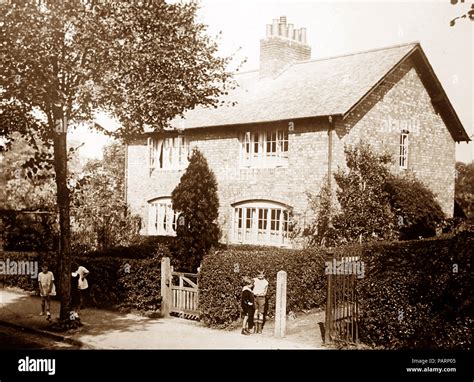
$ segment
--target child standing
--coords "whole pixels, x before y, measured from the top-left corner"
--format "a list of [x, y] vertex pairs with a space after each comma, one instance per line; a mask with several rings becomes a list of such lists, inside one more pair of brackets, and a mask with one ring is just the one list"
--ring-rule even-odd
[[[73, 278], [77, 273], [78, 277], [78, 282], [77, 286], [79, 291], [79, 303], [77, 307], [77, 310], [82, 309], [84, 306], [84, 296], [87, 290], [88, 286], [88, 282], [86, 277], [88, 276], [89, 272], [84, 266], [78, 266], [77, 270], [73, 273]], [[73, 264], [73, 270], [76, 265], [78, 264], [76, 263]]]
[[51, 320], [50, 307], [50, 296], [54, 294], [53, 292], [54, 284], [54, 276], [52, 272], [48, 270], [48, 265], [43, 263], [42, 268], [42, 272], [38, 276], [38, 280], [39, 288], [41, 299], [41, 306], [42, 310], [40, 316], [44, 315], [46, 310], [47, 320], [49, 321]]
[[258, 273], [257, 278], [254, 278], [254, 286], [253, 291], [255, 298], [255, 314], [254, 321], [256, 325], [256, 333], [262, 333], [263, 324], [264, 320], [264, 311], [265, 307], [266, 297], [268, 286], [268, 282], [265, 278], [264, 270], [260, 270]]
[[249, 319], [251, 322], [254, 312], [254, 297], [252, 289], [253, 285], [253, 280], [246, 276], [243, 279], [244, 286], [242, 290], [241, 301], [241, 305], [243, 312], [244, 317], [243, 318], [241, 335], [250, 335], [249, 326]]

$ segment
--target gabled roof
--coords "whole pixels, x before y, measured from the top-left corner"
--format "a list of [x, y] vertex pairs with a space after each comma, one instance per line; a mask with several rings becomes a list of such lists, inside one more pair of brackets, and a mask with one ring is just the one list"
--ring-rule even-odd
[[[413, 56], [423, 68], [422, 80], [431, 96], [439, 102], [440, 112], [453, 137], [457, 141], [469, 140], [468, 136], [418, 43], [401, 45], [327, 58], [294, 63], [274, 78], [259, 79], [259, 71], [253, 71], [234, 75], [239, 86], [221, 100], [228, 101], [229, 105], [212, 108], [198, 107], [185, 113], [184, 121], [176, 119], [171, 122], [173, 127], [188, 129], [204, 127], [248, 124], [313, 117], [330, 116], [340, 116], [344, 118], [391, 72], [409, 57]], [[230, 106], [230, 102], [236, 102], [235, 106]]]

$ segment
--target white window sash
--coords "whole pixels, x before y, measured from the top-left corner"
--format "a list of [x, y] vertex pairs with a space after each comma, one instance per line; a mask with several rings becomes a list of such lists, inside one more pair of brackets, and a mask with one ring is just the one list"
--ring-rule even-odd
[[246, 132], [240, 136], [240, 164], [244, 167], [277, 167], [286, 165], [288, 160], [288, 150], [284, 149], [288, 141], [288, 134], [285, 135], [285, 130], [280, 129], [276, 130], [272, 130], [259, 132]]
[[407, 169], [408, 165], [408, 134], [404, 133], [403, 132], [400, 136], [399, 158], [399, 164], [400, 168]]
[[242, 135], [241, 142], [241, 164], [244, 166], [249, 166], [250, 164], [250, 159], [252, 154], [252, 150], [251, 133], [247, 132]]
[[154, 159], [154, 152], [153, 148], [154, 142], [153, 138], [149, 137], [147, 139], [148, 158], [148, 167], [150, 171], [154, 169], [154, 164], [155, 166]]
[[[289, 233], [289, 211], [283, 208], [273, 207], [240, 206], [233, 209], [234, 214], [232, 231], [233, 235], [233, 241], [237, 243], [254, 244], [287, 245], [289, 241], [288, 237]], [[242, 214], [241, 227], [239, 230], [239, 213]]]

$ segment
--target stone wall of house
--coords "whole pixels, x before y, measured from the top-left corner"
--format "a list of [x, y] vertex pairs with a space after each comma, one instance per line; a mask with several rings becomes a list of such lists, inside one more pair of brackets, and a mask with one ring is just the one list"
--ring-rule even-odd
[[[304, 121], [294, 121], [294, 130], [289, 133], [288, 166], [272, 168], [245, 168], [240, 166], [240, 146], [239, 137], [243, 132], [264, 127], [288, 128], [288, 123], [256, 126], [245, 129], [230, 127], [208, 130], [199, 129], [184, 131], [192, 147], [197, 147], [203, 153], [216, 176], [218, 184], [218, 194], [220, 203], [219, 222], [222, 228], [222, 242], [229, 242], [231, 238], [233, 204], [250, 200], [264, 200], [282, 203], [291, 207], [295, 219], [298, 223], [298, 227], [303, 228], [312, 219], [312, 213], [309, 207], [306, 192], [319, 193], [322, 181], [327, 171], [327, 121], [306, 120]], [[147, 232], [148, 202], [154, 198], [170, 196], [185, 170], [154, 170], [151, 174], [147, 166], [147, 150], [146, 141], [144, 140], [128, 147], [128, 162], [127, 199], [132, 211], [141, 215], [144, 225], [142, 231], [143, 235]]]
[[[395, 172], [412, 172], [434, 192], [440, 205], [447, 216], [452, 218], [454, 206], [455, 160], [455, 143], [445, 124], [432, 105], [430, 97], [421, 81], [416, 69], [411, 61], [407, 61], [387, 77], [378, 89], [370, 94], [353, 112], [345, 121], [337, 123], [335, 146], [336, 163], [344, 163], [343, 156], [343, 145], [352, 145], [361, 140], [368, 142], [377, 150], [390, 153], [393, 157], [394, 162], [391, 169]], [[398, 164], [401, 130], [408, 130], [408, 169], [401, 169]]]
[[[436, 112], [413, 64], [409, 60], [384, 80], [380, 87], [366, 98], [344, 121], [335, 120], [335, 131], [333, 135], [333, 172], [340, 166], [345, 166], [344, 145], [352, 145], [361, 140], [368, 142], [377, 150], [389, 152], [394, 157], [393, 172], [411, 171], [435, 193], [441, 206], [448, 217], [453, 215], [454, 187], [455, 143], [441, 118]], [[218, 183], [220, 205], [219, 222], [222, 228], [222, 242], [231, 241], [233, 203], [251, 200], [268, 200], [282, 203], [291, 207], [299, 228], [305, 228], [312, 220], [313, 216], [306, 193], [318, 194], [327, 171], [328, 161], [328, 119], [293, 120], [294, 130], [289, 132], [288, 167], [266, 168], [244, 168], [239, 165], [240, 148], [239, 137], [244, 131], [269, 127], [288, 128], [288, 122], [254, 126], [244, 129], [238, 126], [209, 129], [186, 130], [185, 134], [191, 143], [191, 147], [198, 147], [207, 159], [211, 168], [215, 172]], [[128, 146], [128, 177], [127, 197], [132, 211], [141, 215], [144, 223], [142, 233], [147, 233], [148, 213], [148, 201], [160, 197], [170, 197], [184, 170], [154, 170], [151, 174], [147, 166], [148, 162], [146, 140]], [[398, 162], [400, 133], [401, 129], [409, 131], [408, 170], [399, 169]]]

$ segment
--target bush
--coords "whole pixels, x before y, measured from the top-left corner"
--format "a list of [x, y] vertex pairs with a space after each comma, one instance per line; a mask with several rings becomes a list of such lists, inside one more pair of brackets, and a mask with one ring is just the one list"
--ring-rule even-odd
[[245, 274], [255, 278], [257, 270], [263, 269], [269, 282], [267, 297], [268, 305], [267, 316], [274, 316], [277, 271], [283, 270], [287, 272], [287, 311], [294, 311], [322, 306], [325, 302], [324, 252], [316, 249], [308, 250], [295, 250], [265, 247], [245, 246], [232, 246], [225, 249], [219, 249], [204, 257], [199, 277], [201, 321], [210, 326], [223, 328], [232, 326], [233, 322], [240, 317], [240, 298], [242, 287], [242, 278]]
[[362, 238], [364, 242], [401, 239], [408, 240], [434, 236], [437, 227], [441, 227], [444, 216], [443, 212], [432, 191], [411, 173], [393, 174], [389, 171], [391, 156], [373, 151], [370, 145], [360, 143], [355, 146], [345, 148], [347, 169], [340, 168], [334, 175], [336, 186], [337, 203], [332, 199], [328, 187], [327, 181], [323, 182], [319, 195], [309, 194], [310, 205], [315, 214], [316, 219], [306, 232], [312, 244], [330, 246], [357, 242]]
[[0, 218], [0, 225], [2, 232], [4, 243], [4, 249], [8, 251], [41, 251], [43, 252], [56, 250], [58, 241], [58, 233], [55, 227], [55, 214], [35, 212], [28, 213], [13, 211], [2, 211]]
[[[144, 259], [130, 259], [114, 257], [73, 257], [73, 261], [86, 267], [90, 272], [88, 277], [89, 285], [87, 303], [91, 306], [102, 308], [113, 308], [125, 310], [135, 309], [141, 311], [159, 311], [161, 303], [161, 295], [160, 291], [161, 281], [161, 258], [168, 253], [163, 250], [155, 253], [155, 257]], [[37, 253], [3, 252], [2, 261], [8, 259], [18, 261], [39, 261], [39, 268], [43, 261], [47, 261], [52, 272], [58, 278], [58, 270], [55, 253]], [[6, 286], [18, 287], [30, 291], [38, 290], [37, 279], [33, 279], [28, 275], [0, 275], [0, 283]]]
[[386, 188], [390, 196], [390, 203], [394, 212], [397, 216], [400, 235], [400, 239], [405, 240], [410, 240], [417, 239], [421, 237], [429, 237], [435, 235], [437, 226], [444, 220], [444, 214], [432, 191], [428, 188], [411, 174], [402, 176], [391, 176], [387, 179]]
[[180, 182], [172, 192], [171, 197], [173, 210], [180, 213], [176, 230], [177, 239], [173, 247], [174, 263], [178, 269], [193, 272], [197, 269], [205, 253], [209, 251], [212, 246], [217, 244], [220, 234], [220, 230], [217, 223], [219, 204], [217, 192], [217, 182], [215, 176], [202, 153], [195, 148], [189, 159], [189, 165], [181, 178]]
[[107, 257], [127, 259], [145, 259], [154, 257], [158, 252], [164, 256], [171, 256], [168, 248], [173, 242], [175, 238], [171, 237], [146, 236], [142, 238], [140, 243], [135, 244], [128, 246], [119, 246], [100, 251], [101, 250], [92, 251], [81, 254], [81, 257], [94, 258], [103, 257]]
[[[363, 246], [361, 258], [365, 265], [365, 277], [357, 282], [357, 291], [360, 311], [359, 324], [361, 341], [367, 344], [393, 349], [414, 348], [437, 349], [468, 349], [472, 342], [472, 316], [471, 278], [472, 272], [470, 260], [474, 246], [474, 233], [463, 233], [455, 237], [407, 242], [377, 243]], [[347, 256], [360, 254], [361, 246], [338, 248]]]

